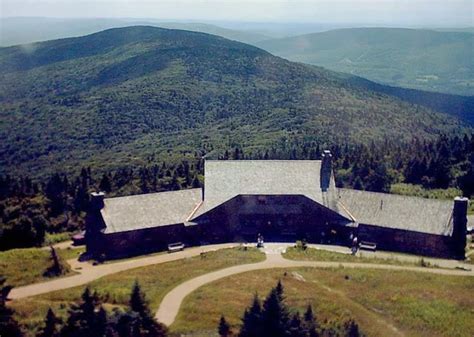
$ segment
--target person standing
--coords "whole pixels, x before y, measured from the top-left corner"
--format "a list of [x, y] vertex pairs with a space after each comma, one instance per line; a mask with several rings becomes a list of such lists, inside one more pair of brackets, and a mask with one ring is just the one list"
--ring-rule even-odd
[[357, 236], [354, 236], [352, 240], [352, 245], [351, 252], [352, 250], [352, 255], [355, 255], [357, 253], [358, 247], [358, 240]]

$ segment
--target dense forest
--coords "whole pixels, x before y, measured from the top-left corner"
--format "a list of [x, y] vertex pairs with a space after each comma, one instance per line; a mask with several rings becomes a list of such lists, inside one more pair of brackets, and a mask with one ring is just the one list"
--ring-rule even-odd
[[[89, 167], [82, 169], [79, 175], [75, 176], [58, 172], [43, 180], [35, 179], [26, 176], [18, 177], [4, 175], [0, 177], [0, 246], [2, 250], [18, 247], [38, 246], [43, 244], [46, 233], [59, 233], [76, 231], [84, 227], [84, 217], [88, 207], [89, 193], [98, 190], [105, 191], [108, 196], [116, 196], [200, 187], [203, 183], [203, 157], [209, 152], [214, 151], [211, 145], [204, 150], [180, 160], [165, 162], [150, 160], [150, 164], [138, 167], [125, 167], [109, 171], [96, 171]], [[357, 145], [349, 144], [330, 146], [333, 156], [337, 186], [373, 191], [412, 194], [427, 197], [441, 197], [450, 198], [457, 194], [474, 195], [474, 135], [466, 135], [459, 137], [442, 137], [435, 141], [417, 140], [402, 144], [388, 141], [382, 144]], [[219, 154], [219, 159], [320, 159], [323, 148], [320, 144], [301, 140], [282, 139], [276, 144], [263, 151], [245, 152], [240, 148], [229, 149]]]

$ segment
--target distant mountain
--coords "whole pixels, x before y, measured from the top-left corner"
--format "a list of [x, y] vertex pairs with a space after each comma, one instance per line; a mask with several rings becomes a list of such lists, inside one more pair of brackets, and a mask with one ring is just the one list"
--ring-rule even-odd
[[458, 28], [460, 27], [452, 28], [448, 28], [444, 27], [446, 28], [433, 28], [432, 30], [443, 32], [461, 32], [474, 33], [474, 27], [464, 27]]
[[89, 165], [99, 169], [141, 164], [152, 158], [180, 155], [202, 149], [208, 151], [240, 146], [245, 150], [265, 149], [274, 144], [285, 144], [287, 139], [300, 139], [306, 142], [316, 141], [322, 144], [351, 141], [355, 143], [388, 140], [407, 140], [413, 137], [432, 138], [442, 133], [460, 133], [470, 128], [458, 118], [407, 102], [383, 92], [383, 86], [316, 67], [287, 61], [255, 47], [208, 34], [143, 26], [107, 30], [83, 37], [55, 40], [24, 46], [0, 48], [0, 173], [11, 172], [18, 174], [43, 175], [56, 170], [75, 171], [82, 165]]
[[465, 95], [474, 95], [474, 34], [463, 32], [443, 32], [424, 30], [393, 28], [354, 28], [336, 30], [281, 39], [274, 39], [261, 42], [256, 45], [272, 53], [290, 60], [321, 66], [334, 70], [360, 76], [381, 83], [396, 86], [433, 91]]
[[23, 17], [13, 17], [11, 18], [0, 18], [0, 46], [9, 46], [70, 37], [77, 37], [105, 30], [107, 29], [140, 25], [145, 25], [173, 29], [177, 29], [201, 32], [212, 34], [224, 37], [229, 39], [252, 44], [260, 41], [269, 39], [270, 37], [260, 33], [249, 31], [243, 31], [223, 28], [212, 24], [177, 22], [163, 22], [158, 20], [146, 19], [126, 19], [104, 18], [93, 19], [81, 18], [65, 18]]

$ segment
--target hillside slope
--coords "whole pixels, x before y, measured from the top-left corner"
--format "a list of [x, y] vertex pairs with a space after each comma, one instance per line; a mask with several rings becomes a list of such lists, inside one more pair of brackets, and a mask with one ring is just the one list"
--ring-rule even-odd
[[40, 175], [56, 170], [73, 171], [80, 165], [107, 168], [145, 163], [148, 158], [194, 151], [204, 147], [208, 150], [238, 146], [248, 149], [264, 148], [290, 137], [298, 137], [323, 143], [344, 141], [365, 142], [386, 139], [408, 139], [412, 137], [433, 137], [438, 134], [460, 132], [466, 126], [458, 119], [417, 106], [373, 90], [327, 70], [286, 61], [255, 47], [206, 34], [141, 26], [109, 30], [82, 37], [50, 41], [26, 46], [0, 48], [0, 153], [0, 173], [12, 172]]
[[272, 53], [290, 60], [312, 64], [356, 75], [389, 85], [464, 95], [474, 95], [474, 34], [466, 32], [441, 32], [426, 30], [391, 28], [354, 28], [336, 30], [281, 39], [269, 40], [257, 43], [258, 46]]

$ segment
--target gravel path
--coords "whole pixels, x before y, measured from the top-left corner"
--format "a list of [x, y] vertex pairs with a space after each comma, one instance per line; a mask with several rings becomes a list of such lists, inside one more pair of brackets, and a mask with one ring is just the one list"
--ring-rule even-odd
[[50, 292], [69, 288], [86, 284], [102, 277], [108, 275], [135, 268], [157, 264], [173, 261], [200, 255], [201, 253], [226, 248], [234, 247], [238, 244], [220, 244], [198, 247], [188, 248], [183, 251], [169, 254], [163, 254], [155, 255], [139, 258], [133, 258], [122, 261], [103, 264], [95, 266], [88, 262], [80, 262], [75, 259], [66, 261], [71, 265], [73, 271], [80, 273], [75, 275], [56, 279], [49, 281], [13, 288], [8, 297], [13, 300], [42, 294]]
[[[457, 275], [474, 276], [474, 271], [467, 271], [451, 269], [441, 269], [361, 263], [320, 262], [306, 261], [294, 261], [284, 259], [280, 254], [291, 244], [268, 244], [265, 249], [267, 260], [258, 263], [235, 266], [206, 274], [187, 281], [179, 285], [166, 295], [156, 315], [158, 319], [168, 325], [173, 322], [184, 297], [196, 289], [203, 285], [221, 278], [252, 270], [276, 268], [286, 268], [307, 266], [324, 268], [344, 266], [350, 268], [364, 268], [397, 270], [416, 271], [447, 275]], [[183, 251], [170, 254], [161, 254], [129, 259], [95, 266], [88, 262], [80, 262], [74, 259], [67, 261], [78, 274], [49, 281], [13, 288], [9, 295], [12, 300], [38, 295], [50, 292], [87, 284], [104, 276], [135, 268], [168, 262], [196, 256], [204, 252], [214, 251], [219, 249], [235, 247], [239, 244], [231, 243], [188, 248]], [[333, 246], [319, 246], [315, 248], [346, 252], [348, 248]], [[444, 267], [453, 267], [460, 262], [448, 260], [436, 260], [444, 262], [437, 265]]]
[[410, 271], [436, 274], [443, 275], [468, 276], [474, 277], [474, 270], [468, 271], [449, 269], [443, 269], [403, 266], [390, 265], [367, 263], [324, 262], [306, 261], [297, 261], [285, 259], [272, 248], [267, 254], [267, 260], [257, 263], [234, 266], [196, 277], [181, 284], [170, 291], [163, 299], [155, 316], [157, 320], [169, 326], [174, 322], [184, 298], [197, 289], [204, 285], [222, 278], [245, 272], [264, 269], [283, 268], [306, 267], [329, 268], [336, 268], [340, 267], [349, 268], [357, 268]]

